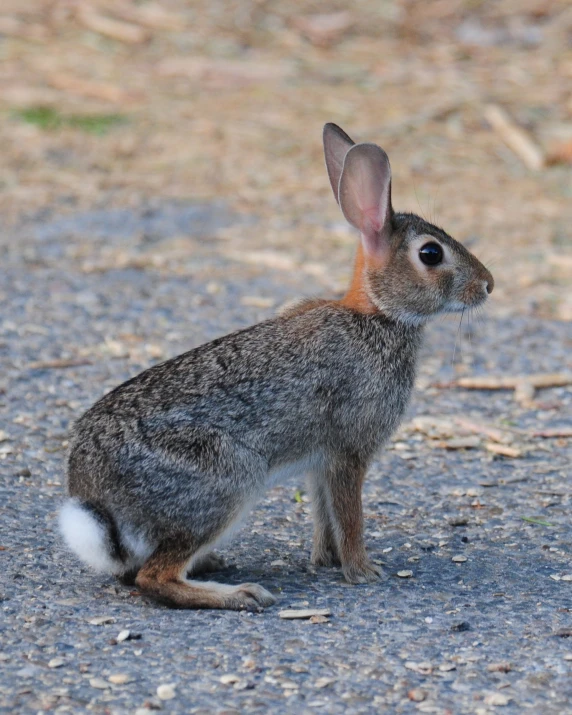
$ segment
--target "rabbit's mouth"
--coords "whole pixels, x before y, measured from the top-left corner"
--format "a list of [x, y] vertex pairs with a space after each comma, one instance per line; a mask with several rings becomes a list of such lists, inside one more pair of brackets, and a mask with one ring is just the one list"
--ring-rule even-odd
[[487, 300], [489, 295], [493, 289], [493, 285], [492, 281], [482, 280], [464, 290], [462, 296], [448, 301], [445, 307], [445, 312], [454, 313], [482, 306]]

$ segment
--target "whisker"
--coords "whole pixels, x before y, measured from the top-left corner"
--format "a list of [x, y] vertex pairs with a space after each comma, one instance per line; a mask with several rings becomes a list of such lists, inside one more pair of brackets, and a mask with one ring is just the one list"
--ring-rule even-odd
[[473, 309], [476, 320], [480, 327], [484, 329], [486, 328], [486, 318], [488, 317], [486, 311], [486, 305], [479, 305]]
[[484, 266], [488, 269], [493, 266], [498, 264], [502, 257], [500, 254], [495, 254], [491, 257], [486, 257], [483, 254], [479, 259]]
[[454, 366], [455, 362], [456, 351], [457, 345], [457, 339], [459, 342], [459, 352], [462, 353], [462, 336], [461, 334], [462, 322], [465, 311], [464, 307], [461, 314], [460, 320], [455, 339], [453, 352], [452, 361], [451, 365]]
[[467, 311], [466, 332], [467, 337], [469, 344], [469, 353], [472, 353], [472, 338], [470, 328], [471, 311], [470, 307]]

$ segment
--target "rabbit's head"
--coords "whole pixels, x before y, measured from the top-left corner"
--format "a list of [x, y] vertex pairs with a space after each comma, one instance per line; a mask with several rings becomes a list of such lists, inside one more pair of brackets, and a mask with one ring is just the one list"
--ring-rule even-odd
[[387, 154], [377, 145], [369, 143], [356, 144], [335, 124], [326, 124], [324, 128], [324, 145], [327, 169], [334, 194], [347, 221], [360, 231], [360, 242], [353, 281], [342, 303], [365, 312], [381, 312], [390, 318], [411, 324], [422, 324], [434, 314], [455, 312], [481, 305], [493, 290], [494, 282], [492, 275], [475, 256], [441, 229], [412, 214], [394, 213], [391, 202], [391, 170]]

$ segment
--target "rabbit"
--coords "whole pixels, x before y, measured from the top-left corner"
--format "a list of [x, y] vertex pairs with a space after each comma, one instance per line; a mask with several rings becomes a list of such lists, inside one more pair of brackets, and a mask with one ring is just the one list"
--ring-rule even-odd
[[220, 338], [150, 368], [106, 394], [75, 423], [70, 441], [67, 477], [68, 499], [60, 513], [60, 529], [69, 547], [89, 566], [135, 583], [143, 594], [174, 608], [261, 609], [276, 602], [273, 594], [258, 584], [229, 585], [191, 578], [195, 574], [219, 569], [224, 562], [212, 550], [238, 526], [271, 481], [289, 474], [308, 474], [313, 503], [314, 529], [311, 562], [317, 566], [340, 566], [346, 580], [353, 585], [378, 580], [382, 571], [368, 558], [364, 544], [361, 490], [370, 462], [398, 426], [411, 396], [424, 326], [432, 316], [482, 305], [493, 289], [493, 276], [471, 253], [441, 229], [412, 214], [394, 212], [391, 201], [391, 171], [387, 153], [373, 143], [354, 143], [342, 129], [328, 122], [323, 135], [327, 171], [334, 194], [347, 221], [360, 233], [351, 286], [340, 300], [304, 300], [275, 317]]

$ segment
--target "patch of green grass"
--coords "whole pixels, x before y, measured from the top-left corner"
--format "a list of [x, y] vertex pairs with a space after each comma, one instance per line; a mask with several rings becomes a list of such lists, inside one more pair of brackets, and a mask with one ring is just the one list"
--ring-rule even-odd
[[39, 106], [18, 110], [15, 114], [19, 119], [47, 131], [53, 131], [68, 127], [77, 129], [84, 132], [97, 135], [104, 135], [112, 128], [127, 121], [125, 117], [119, 114], [64, 114], [51, 107]]
[[511, 427], [515, 427], [518, 426], [518, 422], [514, 420], [506, 418], [500, 419], [500, 423], [505, 426]]
[[294, 500], [298, 503], [302, 503], [303, 499], [302, 498], [304, 494], [303, 490], [297, 489], [295, 492], [294, 496]]
[[552, 527], [556, 525], [555, 524], [536, 518], [532, 517], [528, 517], [522, 516], [521, 519], [526, 522], [539, 525], [548, 527]]

